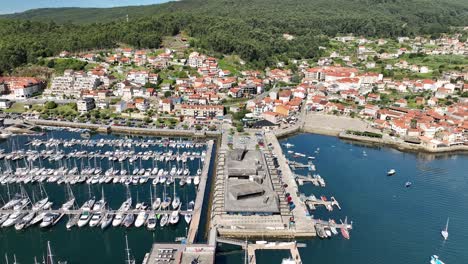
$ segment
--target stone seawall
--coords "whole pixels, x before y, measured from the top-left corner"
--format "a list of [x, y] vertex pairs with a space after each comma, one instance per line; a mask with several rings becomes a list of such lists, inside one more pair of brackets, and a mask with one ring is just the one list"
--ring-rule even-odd
[[148, 128], [143, 128], [123, 126], [111, 126], [95, 124], [82, 123], [50, 120], [35, 119], [33, 120], [28, 120], [28, 122], [35, 125], [50, 126], [69, 127], [73, 128], [90, 129], [95, 130], [102, 133], [119, 133], [140, 135], [157, 136], [187, 137], [217, 137], [222, 134], [218, 131], [207, 131], [185, 130], [166, 129]]

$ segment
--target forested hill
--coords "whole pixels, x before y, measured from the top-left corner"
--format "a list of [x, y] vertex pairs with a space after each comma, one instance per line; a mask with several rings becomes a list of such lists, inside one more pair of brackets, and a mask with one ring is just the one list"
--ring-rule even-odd
[[[56, 54], [62, 50], [74, 51], [87, 49], [115, 47], [120, 42], [139, 48], [149, 48], [158, 47], [162, 36], [179, 33], [182, 29], [193, 37], [192, 44], [209, 52], [221, 54], [235, 53], [256, 66], [262, 67], [287, 58], [313, 58], [319, 55], [317, 46], [324, 45], [325, 36], [333, 36], [339, 33], [353, 33], [357, 35], [392, 37], [403, 35], [434, 34], [448, 31], [451, 26], [466, 26], [468, 19], [468, 1], [463, 0], [274, 0], [184, 0], [157, 5], [98, 9], [75, 8], [40, 9], [4, 16], [0, 22], [0, 73], [27, 62], [36, 62], [38, 58]], [[284, 32], [295, 36], [293, 40], [288, 41], [283, 38]], [[126, 22], [127, 13], [130, 21]]]
[[360, 27], [365, 28], [361, 31], [378, 31], [375, 33], [383, 33], [385, 28], [392, 30], [396, 30], [401, 27], [407, 27], [406, 32], [435, 30], [452, 25], [462, 25], [468, 21], [468, 1], [464, 0], [184, 0], [155, 5], [108, 8], [57, 8], [37, 9], [9, 15], [2, 17], [44, 21], [54, 21], [58, 23], [68, 22], [79, 23], [99, 23], [125, 19], [128, 14], [131, 20], [148, 16], [168, 14], [187, 14], [239, 19], [269, 23], [282, 28], [289, 27], [293, 29], [311, 27], [330, 33], [337, 31], [336, 27], [340, 26], [340, 31], [356, 31]]

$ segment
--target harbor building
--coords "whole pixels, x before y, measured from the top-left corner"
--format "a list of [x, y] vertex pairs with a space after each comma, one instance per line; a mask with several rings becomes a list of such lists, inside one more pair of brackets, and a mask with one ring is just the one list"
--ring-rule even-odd
[[265, 162], [260, 151], [241, 149], [235, 149], [228, 153], [229, 158], [226, 165], [227, 169], [227, 174], [225, 200], [225, 211], [229, 214], [278, 214], [279, 210], [278, 195], [274, 192]]

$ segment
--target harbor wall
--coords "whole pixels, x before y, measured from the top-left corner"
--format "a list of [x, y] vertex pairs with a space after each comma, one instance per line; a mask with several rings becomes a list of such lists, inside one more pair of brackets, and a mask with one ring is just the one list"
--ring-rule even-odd
[[403, 151], [418, 152], [437, 153], [458, 152], [464, 154], [468, 154], [468, 146], [464, 145], [460, 145], [447, 147], [440, 147], [432, 148], [429, 146], [418, 144], [413, 144], [405, 142], [397, 141], [386, 139], [373, 138], [369, 137], [353, 135], [347, 134], [346, 132], [342, 132], [337, 135], [341, 139], [363, 142], [368, 143], [390, 147]]
[[143, 128], [124, 126], [110, 126], [95, 124], [73, 122], [50, 120], [36, 119], [32, 119], [27, 122], [37, 125], [48, 126], [70, 127], [73, 128], [89, 129], [94, 130], [98, 132], [105, 133], [119, 133], [140, 135], [157, 136], [185, 137], [218, 137], [222, 134], [218, 131], [208, 131], [186, 130], [169, 129], [149, 128]]

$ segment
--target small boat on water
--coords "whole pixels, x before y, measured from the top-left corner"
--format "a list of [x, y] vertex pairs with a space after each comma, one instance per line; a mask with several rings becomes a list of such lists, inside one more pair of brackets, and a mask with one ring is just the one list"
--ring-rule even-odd
[[170, 224], [174, 224], [174, 225], [178, 223], [179, 221], [179, 212], [177, 211], [173, 211], [170, 216], [169, 221]]
[[50, 227], [54, 225], [60, 220], [63, 215], [64, 214], [54, 213], [47, 213], [44, 217], [42, 222], [40, 225], [41, 228], [45, 228]]
[[446, 264], [442, 261], [441, 261], [437, 255], [432, 255], [431, 258], [430, 263], [433, 264]]
[[393, 176], [396, 172], [396, 170], [394, 169], [392, 169], [388, 171], [387, 174], [389, 176]]
[[34, 211], [29, 213], [25, 216], [19, 221], [15, 224], [15, 229], [17, 230], [21, 230], [29, 225], [29, 224], [35, 216], [36, 215], [36, 211], [35, 213]]
[[343, 225], [345, 225], [341, 228], [340, 229], [342, 236], [346, 239], [350, 239], [350, 235], [348, 229], [347, 218], [346, 216], [344, 223], [342, 222]]
[[287, 258], [282, 259], [282, 260], [281, 264], [296, 264], [296, 261], [290, 257], [290, 258], [285, 259]]
[[409, 181], [405, 183], [405, 187], [407, 187], [407, 188], [411, 186], [412, 184], [413, 183]]
[[332, 219], [329, 220], [330, 225], [329, 227], [331, 231], [334, 235], [337, 235], [338, 233], [336, 226], [336, 222]]
[[47, 213], [48, 212], [43, 212], [39, 213], [30, 221], [29, 226], [31, 226], [36, 224], [42, 221], [44, 217]]
[[172, 204], [172, 208], [175, 210], [177, 210], [179, 207], [181, 203], [180, 198], [176, 196], [173, 200], [171, 206]]
[[169, 218], [169, 214], [163, 214], [163, 215], [160, 221], [160, 226], [163, 227], [166, 225], [167, 225]]
[[126, 227], [127, 228], [128, 228], [134, 223], [135, 219], [134, 215], [130, 213], [131, 214], [127, 214], [124, 219], [122, 225]]
[[104, 217], [102, 218], [101, 225], [101, 229], [103, 230], [110, 226], [114, 218], [114, 215], [109, 213], [106, 213]]
[[344, 228], [344, 227], [340, 229], [342, 236], [346, 239], [350, 239], [349, 230], [348, 232], [347, 228]]
[[171, 199], [170, 197], [166, 197], [162, 203], [161, 204], [161, 209], [164, 210], [168, 208], [171, 203]]
[[3, 222], [2, 227], [9, 227], [14, 225], [19, 221], [25, 216], [25, 213], [20, 212], [22, 211], [17, 211], [12, 214]]
[[89, 226], [92, 227], [98, 226], [102, 220], [104, 216], [104, 213], [102, 212], [96, 212], [98, 213], [93, 213], [93, 214], [89, 223]]
[[156, 198], [154, 202], [152, 204], [152, 209], [154, 210], [158, 210], [160, 208], [161, 204], [161, 198], [157, 197], [159, 198]]
[[132, 204], [132, 198], [128, 198], [127, 200], [123, 202], [121, 206], [118, 210], [116, 215], [112, 222], [112, 226], [116, 227], [121, 225], [126, 216], [125, 213], [126, 212], [129, 210]]
[[86, 225], [90, 222], [91, 218], [91, 214], [89, 210], [85, 210], [81, 215], [77, 223], [78, 228], [79, 227], [82, 227]]
[[143, 226], [145, 224], [148, 217], [148, 213], [146, 211], [142, 211], [140, 212], [139, 212], [135, 221], [135, 227], [138, 227], [136, 228]]
[[184, 216], [184, 220], [185, 220], [187, 224], [191, 224], [190, 223], [192, 219], [192, 213], [186, 213]]
[[151, 213], [148, 217], [147, 222], [147, 226], [148, 230], [155, 230], [157, 224], [157, 220], [155, 214]]
[[448, 230], [449, 218], [448, 218], [446, 223], [445, 230], [444, 228], [441, 232], [441, 234], [445, 241], [446, 240], [447, 240], [449, 235]]

